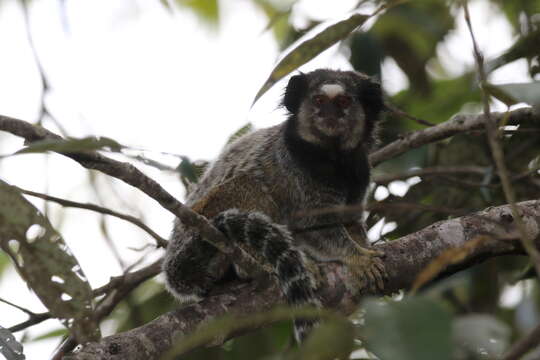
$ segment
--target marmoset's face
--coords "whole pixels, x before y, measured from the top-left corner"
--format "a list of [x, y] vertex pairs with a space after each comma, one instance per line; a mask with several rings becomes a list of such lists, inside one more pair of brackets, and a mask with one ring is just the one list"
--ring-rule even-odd
[[[337, 145], [342, 149], [353, 149], [363, 139], [366, 128], [366, 123], [373, 120], [367, 118], [370, 112], [365, 107], [370, 106], [373, 95], [369, 93], [370, 89], [368, 85], [376, 87], [372, 90], [379, 93], [374, 95], [379, 97], [378, 101], [382, 103], [380, 88], [366, 76], [360, 73], [325, 70], [318, 70], [311, 73], [298, 75], [292, 78], [287, 88], [284, 101], [285, 105], [296, 116], [298, 136], [309, 143], [324, 145]], [[298, 98], [291, 100], [290, 96]]]
[[365, 114], [362, 105], [354, 94], [347, 90], [346, 84], [333, 80], [319, 84], [310, 91], [300, 106], [298, 116], [298, 122], [299, 135], [307, 140], [319, 142], [340, 142], [344, 148], [353, 148], [362, 137], [365, 120]]

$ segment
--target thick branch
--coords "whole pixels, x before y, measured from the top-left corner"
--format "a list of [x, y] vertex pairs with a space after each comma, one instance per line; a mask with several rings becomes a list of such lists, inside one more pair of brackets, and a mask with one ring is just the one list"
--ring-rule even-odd
[[[377, 293], [366, 289], [362, 295], [380, 295], [393, 293], [400, 289], [408, 289], [421, 271], [436, 258], [450, 248], [460, 247], [481, 235], [487, 236], [493, 240], [480, 242], [465, 258], [445, 270], [444, 277], [491, 257], [512, 253], [522, 253], [510, 208], [506, 205], [487, 209], [477, 213], [446, 221], [436, 223], [417, 232], [377, 247], [387, 254], [384, 260], [388, 276], [385, 291]], [[282, 301], [278, 290], [273, 286], [263, 289], [255, 288], [256, 284], [230, 284], [216, 290], [213, 295], [198, 304], [182, 308], [165, 314], [145, 325], [127, 332], [106, 337], [99, 343], [93, 343], [86, 346], [78, 353], [70, 357], [71, 360], [118, 359], [157, 359], [178, 338], [193, 332], [202, 323], [227, 313], [235, 313], [243, 316], [267, 310]], [[343, 285], [348, 277], [347, 269], [339, 265], [333, 264], [323, 267], [324, 279], [321, 294], [325, 306], [336, 308], [348, 315], [354, 310], [359, 299], [351, 294]], [[529, 236], [540, 243], [540, 199], [518, 203]], [[227, 334], [222, 340], [231, 337], [236, 334]]]

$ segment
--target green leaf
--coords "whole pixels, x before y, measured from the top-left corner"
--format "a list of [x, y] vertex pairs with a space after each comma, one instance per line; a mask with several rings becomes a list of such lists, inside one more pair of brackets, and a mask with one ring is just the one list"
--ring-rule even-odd
[[381, 63], [383, 62], [385, 54], [381, 42], [370, 32], [356, 32], [351, 36], [350, 47], [350, 54], [349, 61], [355, 70], [380, 79], [381, 77]]
[[294, 359], [318, 360], [348, 359], [354, 347], [354, 342], [355, 334], [353, 326], [351, 322], [345, 319], [337, 319], [324, 322], [317, 328], [313, 332], [302, 345], [298, 354]]
[[228, 145], [244, 135], [252, 131], [253, 130], [253, 126], [251, 123], [247, 123], [247, 124], [243, 126], [230, 136], [227, 142]]
[[31, 341], [37, 341], [54, 338], [62, 338], [68, 335], [69, 335], [65, 328], [59, 328], [54, 330], [53, 330], [37, 336], [32, 338]]
[[9, 259], [4, 253], [0, 253], [0, 279], [1, 279], [4, 272], [8, 267], [9, 263], [10, 265]]
[[514, 97], [497, 86], [495, 85], [490, 84], [486, 84], [485, 83], [484, 88], [489, 94], [505, 104], [505, 105], [510, 106], [515, 104], [519, 102]]
[[282, 321], [252, 332], [240, 337], [236, 337], [226, 342], [223, 346], [219, 346], [220, 356], [208, 356], [203, 359], [221, 359], [226, 360], [249, 359], [263, 359], [268, 360], [273, 359], [277, 360], [276, 355], [280, 353], [289, 346], [292, 339], [292, 325], [290, 320]]
[[420, 1], [411, 1], [388, 10], [384, 15], [379, 17], [369, 32], [375, 36], [384, 50], [385, 56], [393, 58], [402, 71], [407, 75], [411, 89], [418, 95], [422, 97], [431, 93], [431, 81], [427, 69], [428, 62], [437, 60], [436, 52], [438, 45], [442, 43], [446, 35], [454, 26], [454, 18], [446, 1], [434, 0], [422, 0]]
[[306, 63], [334, 44], [348, 36], [351, 32], [364, 23], [370, 16], [362, 14], [354, 14], [347, 19], [330, 26], [311, 39], [304, 41], [283, 58], [275, 67], [269, 77], [256, 95], [253, 104], [268, 90], [278, 81], [285, 76], [293, 71], [300, 66]]
[[97, 340], [100, 336], [98, 327], [94, 318], [91, 289], [81, 268], [62, 238], [51, 225], [47, 219], [13, 187], [0, 180], [0, 247], [8, 254], [15, 265], [19, 273], [53, 315], [62, 320], [65, 325], [80, 343]]
[[192, 333], [175, 342], [175, 345], [162, 356], [161, 360], [171, 360], [184, 353], [199, 346], [210, 343], [215, 338], [225, 339], [231, 334], [237, 332], [242, 329], [258, 327], [279, 321], [288, 320], [292, 317], [303, 317], [307, 318], [320, 317], [325, 320], [334, 321], [339, 317], [326, 311], [308, 307], [304, 308], [279, 307], [272, 310], [261, 313], [256, 313], [243, 316], [238, 314], [228, 314], [216, 319], [209, 321]]
[[[446, 121], [457, 113], [462, 112], [462, 109], [465, 104], [480, 102], [481, 98], [479, 90], [476, 85], [475, 73], [467, 73], [463, 75], [455, 78], [436, 80], [431, 80], [431, 91], [428, 97], [421, 97], [411, 89], [403, 90], [392, 97], [392, 103], [401, 109], [412, 115], [429, 121], [436, 124]], [[403, 132], [422, 128], [424, 127], [410, 120], [399, 120], [397, 121], [387, 121], [383, 129], [383, 135], [391, 129], [394, 136]]]
[[364, 335], [368, 349], [373, 352], [382, 360], [431, 360], [435, 359], [442, 360], [451, 360], [451, 316], [441, 305], [431, 300], [419, 298], [409, 298], [402, 301], [394, 302], [385, 302], [373, 300], [366, 301], [365, 308], [366, 313]]
[[521, 102], [526, 103], [535, 107], [540, 107], [540, 81], [534, 81], [530, 83], [513, 83], [496, 85], [490, 84], [485, 85], [486, 90], [493, 96], [504, 103], [508, 106]]
[[[437, 45], [454, 26], [454, 18], [450, 12], [450, 8], [446, 2], [437, 0], [421, 0], [406, 3], [388, 10], [385, 14], [378, 19], [377, 22], [370, 31], [382, 38], [385, 45], [385, 50], [389, 51], [393, 54], [400, 49], [404, 51], [403, 47], [398, 48], [394, 48], [396, 40], [405, 43], [411, 52], [402, 55], [418, 57], [424, 59], [432, 57], [435, 53]], [[400, 63], [398, 59], [395, 60]]]
[[520, 36], [512, 46], [501, 55], [487, 62], [485, 66], [486, 71], [490, 73], [499, 68], [507, 64], [522, 58], [532, 58], [536, 56], [540, 56], [540, 27], [524, 36]]
[[212, 25], [217, 25], [219, 18], [219, 9], [218, 0], [176, 0], [176, 3], [180, 6], [189, 8], [197, 15], [208, 23]]
[[142, 325], [149, 322], [162, 314], [175, 308], [176, 304], [168, 292], [164, 289], [162, 284], [152, 279], [146, 281], [137, 288], [134, 291], [122, 304], [121, 308], [117, 309], [114, 314], [114, 318], [118, 324], [115, 332], [123, 332]]
[[508, 325], [493, 316], [485, 314], [469, 314], [456, 319], [453, 324], [453, 332], [456, 352], [458, 352], [458, 358], [462, 359], [477, 358], [496, 359], [500, 358], [509, 345], [511, 336], [511, 330]]
[[292, 2], [289, 3], [280, 1], [278, 2], [271, 0], [256, 0], [253, 4], [258, 6], [266, 15], [268, 19], [268, 22], [263, 31], [265, 32], [271, 29], [272, 30], [277, 41], [281, 44], [286, 38], [289, 32], [293, 28], [289, 20], [292, 9]]
[[24, 360], [25, 356], [23, 353], [23, 347], [15, 338], [10, 331], [0, 326], [0, 353], [8, 360]]
[[160, 0], [161, 5], [162, 5], [167, 11], [172, 12], [172, 10], [173, 10], [168, 1], [169, 0]]
[[204, 172], [208, 165], [208, 162], [204, 161], [200, 161], [192, 162], [189, 158], [185, 156], [181, 156], [181, 161], [176, 170], [180, 175], [182, 181], [187, 189], [190, 184], [196, 184], [201, 176]]
[[74, 152], [92, 151], [101, 150], [119, 151], [124, 147], [115, 140], [105, 137], [87, 137], [80, 139], [71, 139], [65, 140], [61, 139], [55, 140], [44, 140], [33, 143], [27, 147], [15, 153], [15, 154], [36, 153], [40, 153], [49, 151], [69, 153]]
[[497, 1], [497, 5], [500, 6], [503, 11], [506, 15], [508, 21], [513, 25], [515, 30], [519, 33], [523, 28], [523, 18], [531, 18], [535, 14], [540, 12], [540, 2], [537, 0], [520, 0], [518, 1]]

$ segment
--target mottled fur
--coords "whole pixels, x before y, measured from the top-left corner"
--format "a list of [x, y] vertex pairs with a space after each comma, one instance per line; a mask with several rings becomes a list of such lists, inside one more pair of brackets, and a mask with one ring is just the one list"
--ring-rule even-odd
[[[297, 216], [310, 210], [362, 203], [369, 180], [369, 167], [367, 155], [374, 141], [374, 128], [383, 105], [380, 87], [363, 74], [328, 70], [318, 70], [310, 73], [293, 76], [286, 89], [283, 104], [290, 113], [288, 120], [282, 124], [247, 134], [228, 146], [205, 173], [197, 187], [188, 197], [187, 205], [207, 218], [231, 240], [269, 268], [277, 280], [288, 302], [294, 305], [310, 304], [320, 306], [315, 293], [315, 278], [308, 269], [306, 257], [314, 261], [338, 261], [346, 264], [364, 285], [371, 280], [380, 285], [383, 271], [375, 253], [363, 248], [366, 242], [363, 226], [359, 219], [361, 212], [354, 218], [334, 214]], [[234, 262], [200, 239], [200, 234], [185, 229], [180, 222], [176, 221], [163, 265], [169, 290], [180, 300], [194, 301], [203, 297], [221, 276], [225, 264]], [[312, 325], [312, 321], [296, 320], [295, 325], [297, 337], [301, 340]], [[350, 98], [338, 99], [342, 94], [340, 86]], [[315, 99], [319, 95], [330, 96], [321, 98]]]

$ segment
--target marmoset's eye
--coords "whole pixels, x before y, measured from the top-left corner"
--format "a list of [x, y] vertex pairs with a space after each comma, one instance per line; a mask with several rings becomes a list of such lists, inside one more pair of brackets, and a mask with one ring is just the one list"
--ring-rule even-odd
[[346, 108], [350, 106], [352, 102], [352, 101], [351, 97], [344, 95], [341, 95], [337, 96], [335, 100], [334, 100], [337, 105], [342, 108]]
[[313, 102], [318, 106], [320, 106], [328, 102], [328, 98], [326, 96], [322, 95], [316, 95], [314, 96], [313, 97]]

